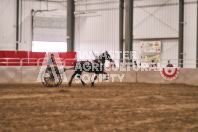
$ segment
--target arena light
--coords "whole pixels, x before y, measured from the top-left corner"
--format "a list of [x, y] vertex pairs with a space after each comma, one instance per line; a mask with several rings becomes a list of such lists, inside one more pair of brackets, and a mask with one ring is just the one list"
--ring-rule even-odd
[[65, 42], [53, 42], [37, 41], [33, 41], [32, 44], [32, 52], [66, 52], [67, 50], [67, 43]]

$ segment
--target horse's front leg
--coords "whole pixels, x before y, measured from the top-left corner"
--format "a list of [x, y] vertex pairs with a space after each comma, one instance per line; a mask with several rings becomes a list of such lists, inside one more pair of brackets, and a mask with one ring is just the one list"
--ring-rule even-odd
[[108, 74], [104, 71], [103, 70], [103, 74], [107, 75], [105, 76], [107, 77], [103, 79], [103, 81], [107, 81], [108, 79]]
[[79, 73], [77, 76], [77, 77], [81, 82], [83, 86], [85, 86], [85, 82], [81, 79], [81, 74], [83, 73]]
[[91, 86], [94, 87], [94, 83], [98, 76], [98, 74], [95, 74], [94, 80], [92, 81]]
[[75, 76], [77, 73], [76, 71], [75, 71], [71, 78], [69, 82], [69, 86], [71, 87], [72, 81]]

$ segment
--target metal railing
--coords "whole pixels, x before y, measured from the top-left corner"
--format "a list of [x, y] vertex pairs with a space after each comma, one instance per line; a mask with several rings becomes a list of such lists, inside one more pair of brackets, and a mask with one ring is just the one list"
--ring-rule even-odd
[[[0, 58], [0, 66], [38, 66], [47, 65], [48, 58]], [[186, 68], [196, 68], [196, 67], [198, 60], [194, 59], [184, 59], [180, 60], [176, 59], [162, 59], [158, 62], [154, 62], [156, 63], [158, 67], [164, 67], [168, 64], [168, 60], [170, 60], [171, 64], [176, 67], [180, 67], [183, 63], [183, 67]], [[141, 67], [142, 65], [147, 66], [152, 62], [145, 62], [140, 59], [133, 59], [133, 61], [129, 59], [130, 60], [125, 60], [115, 59], [114, 61], [116, 65], [117, 66], [121, 66], [126, 65], [130, 63], [130, 65], [134, 65], [134, 62], [135, 60], [138, 66], [139, 66], [141, 62]], [[58, 58], [58, 61], [55, 62], [59, 65], [68, 66], [68, 65], [71, 66], [73, 65], [73, 62], [76, 62], [76, 59], [66, 59]], [[82, 61], [94, 61], [91, 59], [85, 59]], [[110, 64], [107, 61], [106, 66]], [[78, 61], [80, 61], [79, 59]]]
[[13, 64], [14, 65], [15, 64], [19, 64], [20, 66], [20, 58], [0, 58], [0, 65], [4, 65], [7, 66]]
[[[48, 59], [46, 58], [0, 58], [0, 66], [38, 66], [47, 65]], [[58, 58], [58, 61], [56, 61], [57, 65], [64, 65], [62, 66], [72, 65], [74, 61], [75, 63], [76, 59], [66, 59]]]
[[[198, 63], [198, 58], [197, 60], [195, 59], [160, 59], [160, 60], [159, 62], [155, 61], [153, 62], [156, 63], [158, 67], [166, 67], [168, 63], [169, 60], [171, 64], [175, 67], [181, 67], [183, 65], [184, 68], [196, 68], [196, 66]], [[141, 66], [142, 64], [144, 65], [148, 65], [152, 62], [150, 61], [151, 62], [147, 61], [143, 61], [140, 59], [133, 59], [133, 62], [132, 63], [133, 65], [135, 60], [138, 66], [141, 62]], [[126, 63], [132, 61], [130, 60], [123, 60], [123, 63]]]

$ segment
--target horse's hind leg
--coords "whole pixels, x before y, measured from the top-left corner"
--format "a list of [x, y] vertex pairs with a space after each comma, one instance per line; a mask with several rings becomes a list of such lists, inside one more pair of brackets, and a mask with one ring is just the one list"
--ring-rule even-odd
[[91, 86], [94, 87], [94, 83], [98, 76], [98, 74], [95, 74], [94, 80], [92, 81]]
[[71, 86], [73, 78], [74, 78], [77, 73], [76, 71], [75, 71], [71, 78], [69, 82], [69, 86]]
[[103, 81], [107, 81], [108, 79], [108, 74], [105, 72], [102, 73], [106, 75], [106, 78], [103, 79]]
[[85, 86], [85, 82], [81, 79], [81, 77], [82, 71], [80, 74], [79, 72], [77, 76], [78, 78], [81, 82], [83, 86]]

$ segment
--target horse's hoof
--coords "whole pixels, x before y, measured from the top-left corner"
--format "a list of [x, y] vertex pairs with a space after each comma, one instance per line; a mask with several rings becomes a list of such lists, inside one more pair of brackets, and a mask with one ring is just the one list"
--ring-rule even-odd
[[104, 78], [103, 81], [107, 81], [108, 79], [109, 78]]
[[94, 83], [91, 83], [91, 87], [94, 87]]
[[68, 86], [71, 87], [71, 83], [69, 83]]
[[82, 83], [83, 86], [85, 86], [85, 83]]

